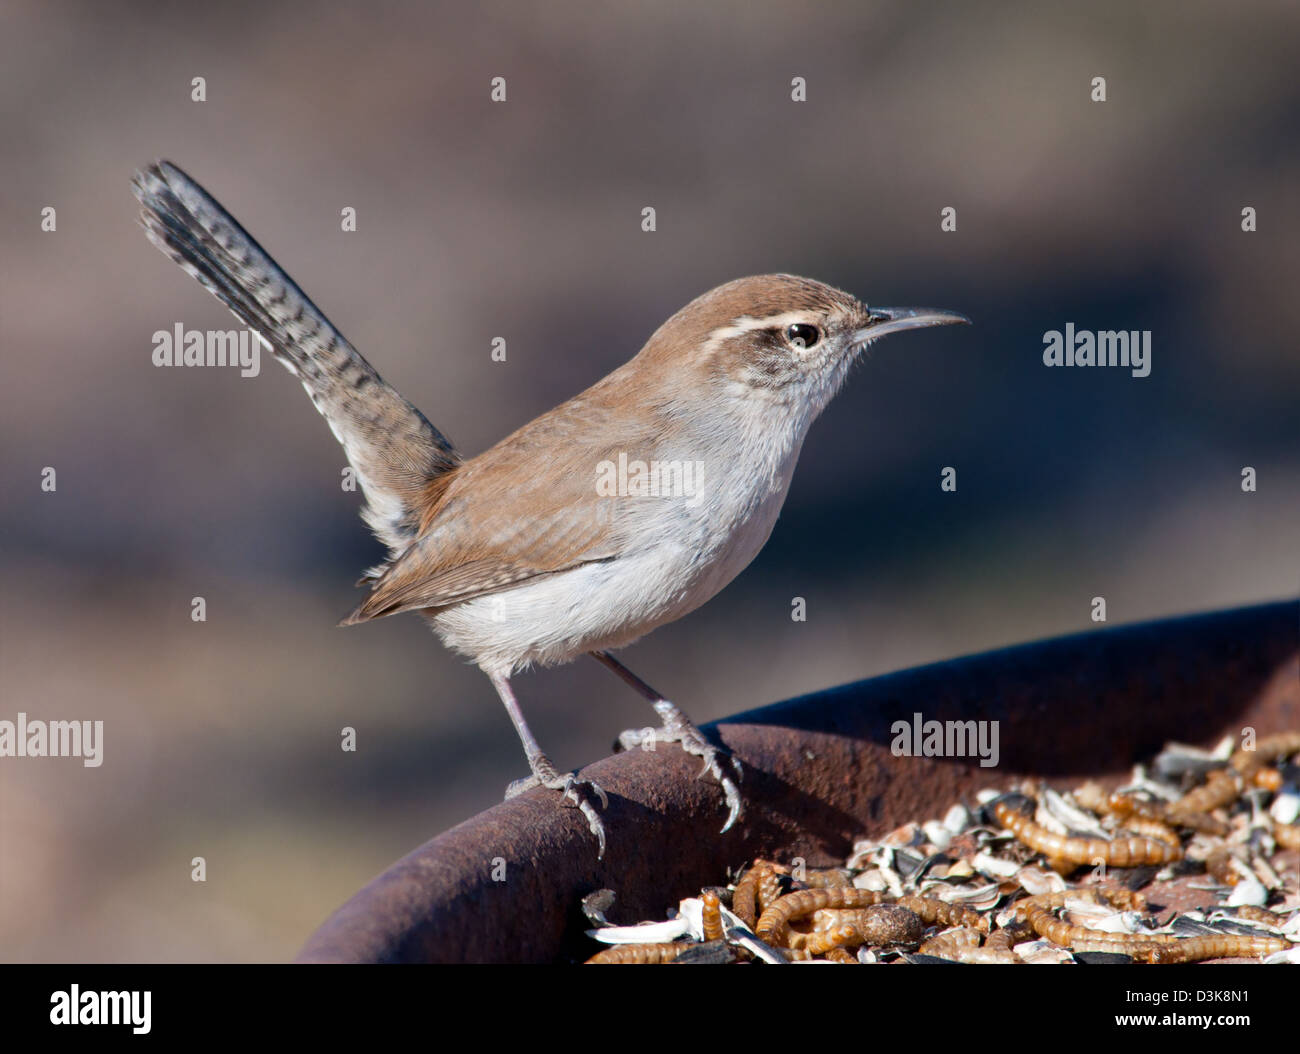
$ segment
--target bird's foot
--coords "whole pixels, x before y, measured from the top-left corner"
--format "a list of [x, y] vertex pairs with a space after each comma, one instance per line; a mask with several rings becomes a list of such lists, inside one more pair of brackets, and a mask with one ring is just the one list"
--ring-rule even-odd
[[[726, 833], [743, 813], [743, 802], [737, 785], [743, 775], [743, 768], [737, 759], [709, 743], [695, 725], [673, 704], [666, 700], [658, 700], [652, 704], [665, 723], [662, 728], [654, 729], [628, 730], [619, 735], [617, 745], [620, 750], [642, 749], [654, 750], [658, 742], [678, 742], [686, 753], [703, 759], [705, 764], [699, 776], [710, 775], [722, 786], [729, 813], [721, 832]], [[724, 758], [734, 772], [734, 780], [723, 763]]]
[[583, 792], [585, 786], [600, 802], [601, 808], [608, 808], [608, 797], [599, 785], [591, 780], [580, 778], [573, 773], [560, 774], [544, 755], [532, 762], [533, 775], [514, 781], [507, 788], [505, 796], [508, 800], [537, 787], [541, 787], [560, 792], [565, 803], [580, 810], [598, 843], [598, 860], [603, 858], [606, 846], [605, 830], [593, 804]]

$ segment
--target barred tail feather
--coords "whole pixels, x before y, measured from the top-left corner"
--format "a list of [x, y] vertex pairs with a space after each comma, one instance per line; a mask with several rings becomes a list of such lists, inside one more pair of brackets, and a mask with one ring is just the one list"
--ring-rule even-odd
[[145, 230], [153, 244], [207, 288], [265, 341], [276, 359], [296, 375], [342, 445], [368, 502], [362, 516], [395, 557], [418, 533], [422, 494], [430, 482], [455, 468], [461, 460], [450, 442], [378, 375], [281, 268], [216, 200], [174, 164], [162, 160], [136, 173], [133, 184]]

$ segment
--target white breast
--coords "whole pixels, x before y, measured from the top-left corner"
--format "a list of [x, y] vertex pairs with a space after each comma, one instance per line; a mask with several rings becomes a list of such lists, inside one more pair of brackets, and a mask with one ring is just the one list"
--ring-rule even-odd
[[[632, 540], [618, 557], [536, 580], [505, 592], [473, 599], [429, 618], [446, 645], [465, 655], [489, 672], [507, 673], [534, 663], [548, 665], [566, 662], [589, 651], [624, 646], [658, 626], [681, 617], [712, 598], [752, 561], [769, 537], [783, 505], [802, 441], [802, 433], [780, 442], [781, 437], [763, 435], [755, 445], [753, 430], [769, 427], [756, 406], [739, 421], [717, 422], [688, 447], [660, 451], [666, 458], [697, 458], [705, 464], [704, 486], [698, 501], [641, 499]], [[761, 460], [743, 456], [757, 449], [765, 453]]]

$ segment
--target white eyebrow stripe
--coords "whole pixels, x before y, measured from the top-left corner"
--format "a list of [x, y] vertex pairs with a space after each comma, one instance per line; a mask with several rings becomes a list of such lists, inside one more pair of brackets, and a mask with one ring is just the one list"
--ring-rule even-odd
[[723, 342], [759, 330], [784, 327], [795, 324], [817, 324], [823, 313], [815, 310], [795, 310], [758, 318], [753, 316], [741, 316], [731, 323], [717, 328], [710, 333], [705, 345], [706, 349], [711, 349]]

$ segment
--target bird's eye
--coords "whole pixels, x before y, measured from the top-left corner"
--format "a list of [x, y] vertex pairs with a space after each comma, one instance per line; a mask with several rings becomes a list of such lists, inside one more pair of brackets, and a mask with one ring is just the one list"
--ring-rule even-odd
[[789, 326], [786, 331], [786, 338], [791, 345], [798, 348], [809, 348], [815, 345], [820, 339], [820, 334], [817, 328], [812, 325], [799, 323]]

